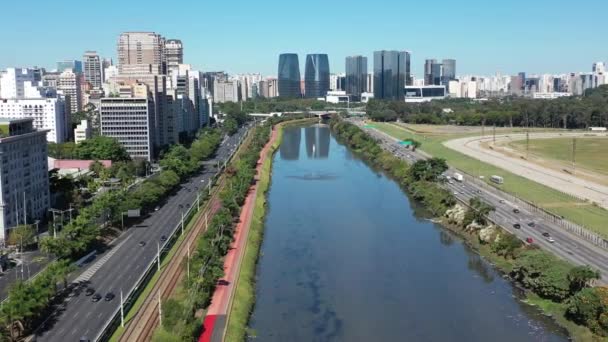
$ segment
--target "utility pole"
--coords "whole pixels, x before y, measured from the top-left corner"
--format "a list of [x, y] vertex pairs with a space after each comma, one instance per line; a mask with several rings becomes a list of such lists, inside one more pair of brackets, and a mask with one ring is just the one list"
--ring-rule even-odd
[[496, 124], [494, 124], [493, 127], [493, 143], [495, 146], [496, 138]]
[[181, 233], [183, 236], [184, 232], [184, 212], [182, 208], [181, 215]]
[[124, 327], [124, 307], [123, 292], [121, 288], [120, 295], [120, 303], [121, 321], [121, 327]]
[[27, 225], [27, 212], [26, 195], [24, 190], [23, 195], [23, 212], [24, 224]]
[[158, 299], [159, 317], [159, 325], [163, 326], [162, 325], [162, 316], [161, 299], [161, 294], [159, 289], [158, 295]]
[[189, 241], [187, 248], [187, 277], [188, 281], [190, 277], [190, 269], [189, 265], [190, 253], [190, 243]]
[[526, 159], [530, 158], [529, 157], [529, 132], [527, 129], [526, 134]]

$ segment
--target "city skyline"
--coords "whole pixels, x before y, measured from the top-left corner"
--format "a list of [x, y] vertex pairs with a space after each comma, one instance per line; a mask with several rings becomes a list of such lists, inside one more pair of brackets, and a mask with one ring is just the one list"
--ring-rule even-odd
[[[472, 0], [458, 5], [445, 2], [433, 22], [442, 24], [428, 24], [423, 13], [435, 10], [429, 5], [416, 3], [417, 13], [405, 11], [413, 4], [389, 1], [371, 6], [365, 13], [340, 5], [341, 12], [332, 11], [334, 4], [318, 3], [325, 11], [316, 12], [317, 20], [326, 23], [306, 32], [298, 30], [299, 25], [287, 25], [292, 19], [279, 15], [285, 11], [284, 5], [272, 0], [261, 6], [253, 4], [240, 4], [237, 12], [223, 4], [211, 4], [207, 6], [192, 4], [179, 13], [179, 24], [163, 11], [154, 11], [153, 2], [121, 4], [121, 11], [112, 12], [112, 25], [105, 24], [94, 30], [77, 30], [91, 22], [107, 20], [108, 9], [113, 3], [88, 3], [84, 5], [90, 16], [67, 16], [64, 6], [40, 3], [31, 20], [38, 23], [33, 29], [6, 36], [6, 43], [13, 53], [0, 55], [0, 68], [40, 66], [52, 69], [57, 61], [82, 58], [83, 52], [89, 50], [97, 51], [101, 57], [112, 58], [117, 63], [116, 48], [117, 38], [122, 31], [153, 31], [182, 41], [187, 63], [199, 70], [208, 71], [224, 70], [230, 73], [258, 72], [268, 76], [276, 76], [276, 56], [283, 52], [296, 52], [302, 57], [309, 53], [323, 52], [329, 54], [330, 70], [335, 73], [344, 73], [344, 57], [361, 54], [371, 60], [374, 50], [406, 50], [412, 52], [412, 74], [419, 78], [423, 75], [424, 59], [446, 56], [457, 60], [459, 74], [489, 75], [494, 73], [515, 74], [520, 71], [531, 73], [562, 73], [588, 71], [592, 62], [608, 60], [608, 46], [594, 43], [592, 39], [581, 39], [580, 34], [593, 27], [593, 21], [579, 21], [576, 30], [571, 30], [560, 23], [580, 17], [591, 8], [604, 5], [599, 0], [583, 0], [584, 4], [554, 6], [543, 0], [521, 7], [520, 0], [507, 4], [487, 4]], [[332, 34], [342, 32], [340, 16], [357, 20], [370, 21], [366, 28], [349, 40], [341, 38], [338, 45], [321, 41], [324, 36], [330, 42]], [[19, 25], [18, 16], [5, 18], [0, 25], [7, 32]], [[24, 4], [10, 2], [4, 6], [7, 12], [25, 12]], [[297, 7], [297, 18], [308, 18], [307, 13], [318, 6]], [[256, 15], [269, 19], [272, 25], [251, 25]], [[231, 18], [234, 25], [213, 33], [212, 28]], [[199, 20], [201, 10], [215, 13], [204, 21]], [[248, 39], [240, 39], [241, 34], [246, 28]], [[403, 32], [418, 32], [410, 38]], [[386, 7], [394, 8], [388, 12], [380, 10]], [[522, 25], [522, 17], [530, 19]], [[448, 23], [453, 30], [445, 30]], [[380, 13], [385, 17], [378, 21]]]

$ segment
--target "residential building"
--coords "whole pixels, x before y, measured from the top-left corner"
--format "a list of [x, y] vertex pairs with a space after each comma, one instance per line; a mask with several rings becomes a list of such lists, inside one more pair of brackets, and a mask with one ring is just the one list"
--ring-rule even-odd
[[345, 89], [347, 94], [351, 95], [357, 102], [360, 98], [361, 93], [367, 92], [367, 57], [358, 55], [359, 56], [352, 56], [346, 57], [345, 63], [346, 79]]
[[411, 84], [410, 61], [410, 53], [406, 51], [389, 51], [383, 50], [374, 52], [374, 98], [381, 99], [404, 100], [404, 87]]
[[310, 98], [315, 98], [324, 97], [329, 89], [329, 78], [330, 74], [329, 63], [327, 54], [308, 54], [306, 58], [305, 73], [305, 89], [304, 96]]
[[45, 136], [48, 142], [59, 143], [65, 142], [68, 138], [69, 133], [68, 128], [70, 124], [68, 113], [65, 103], [62, 98], [47, 98], [37, 97], [39, 98], [0, 99], [0, 118], [6, 119], [11, 118], [22, 119], [31, 118], [34, 129], [48, 132]]
[[123, 75], [130, 74], [167, 74], [166, 57], [164, 53], [165, 43], [165, 38], [159, 34], [152, 32], [123, 32], [119, 37], [117, 49], [118, 51], [118, 66], [119, 74]]
[[282, 97], [302, 97], [300, 82], [301, 81], [299, 65], [298, 55], [294, 53], [284, 53], [279, 56], [278, 75], [278, 95]]
[[11, 229], [21, 224], [32, 224], [36, 220], [45, 218], [50, 203], [49, 184], [47, 165], [47, 147], [46, 130], [34, 130], [33, 118], [23, 118], [19, 119], [0, 119], [0, 240], [6, 241]]
[[219, 72], [205, 72], [202, 74], [202, 78], [201, 87], [210, 93], [210, 95], [214, 95], [214, 84], [216, 80], [219, 82], [228, 80], [228, 76], [225, 72], [221, 71], [217, 71]]
[[86, 51], [83, 57], [84, 77], [85, 81], [89, 84], [91, 88], [96, 89], [100, 89], [103, 81], [102, 76], [102, 70], [103, 72], [101, 61], [99, 55], [94, 51]]
[[177, 72], [180, 64], [183, 64], [183, 48], [181, 40], [175, 39], [169, 39], [165, 41], [164, 48], [164, 52], [166, 61], [167, 69], [167, 73], [170, 74]]
[[75, 127], [74, 132], [74, 140], [76, 144], [78, 144], [83, 141], [91, 138], [92, 136], [92, 131], [90, 126], [88, 120], [85, 119], [80, 121], [82, 122]]
[[57, 62], [57, 73], [61, 73], [67, 70], [71, 70], [75, 73], [82, 73], [83, 71], [82, 62], [77, 60], [64, 60], [66, 61], [61, 61]]
[[100, 131], [101, 135], [111, 137], [117, 139], [133, 159], [144, 159], [149, 161], [153, 160], [155, 151], [154, 147], [155, 137], [154, 122], [155, 114], [154, 116], [155, 105], [149, 87], [144, 84], [136, 84], [123, 88], [125, 89], [130, 88], [130, 93], [124, 91], [122, 97], [106, 97], [101, 99], [99, 111], [100, 115]]
[[74, 113], [82, 110], [82, 97], [81, 78], [79, 74], [72, 71], [72, 69], [67, 69], [60, 73], [58, 78], [57, 89], [60, 93], [66, 97], [66, 104], [70, 111], [70, 113]]
[[26, 84], [32, 85], [37, 84], [36, 77], [33, 69], [23, 68], [8, 68], [4, 71], [0, 72], [0, 98], [22, 98], [26, 97], [25, 91], [27, 87]]
[[218, 103], [231, 102], [237, 102], [240, 100], [239, 93], [239, 80], [234, 80], [218, 81], [216, 80], [214, 84], [214, 102]]
[[277, 97], [278, 95], [278, 80], [275, 78], [268, 78], [259, 82], [259, 92], [260, 96], [266, 98], [270, 98]]

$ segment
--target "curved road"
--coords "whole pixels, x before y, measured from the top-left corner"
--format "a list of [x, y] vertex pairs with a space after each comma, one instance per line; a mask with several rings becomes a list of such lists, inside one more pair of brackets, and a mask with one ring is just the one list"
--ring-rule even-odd
[[[553, 170], [520, 158], [511, 157], [500, 152], [482, 147], [481, 143], [492, 142], [493, 136], [485, 137], [475, 136], [477, 137], [468, 137], [450, 140], [443, 143], [447, 147], [479, 160], [498, 167], [536, 182], [576, 197], [586, 199], [608, 209], [608, 186], [579, 178], [567, 173]], [[584, 136], [590, 133], [535, 133], [529, 138], [537, 139], [541, 139]], [[526, 134], [511, 134], [507, 135], [497, 135], [495, 140], [502, 142], [516, 140], [521, 140], [526, 138]]]

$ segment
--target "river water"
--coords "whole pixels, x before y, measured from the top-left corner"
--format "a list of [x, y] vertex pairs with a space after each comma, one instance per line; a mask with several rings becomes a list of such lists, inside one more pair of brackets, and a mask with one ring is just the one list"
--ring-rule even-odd
[[409, 199], [395, 182], [372, 169], [335, 140], [326, 125], [285, 128], [283, 142], [274, 158], [272, 182], [269, 192], [265, 232], [257, 274], [256, 304], [250, 324], [253, 333], [249, 340], [266, 341], [564, 341], [568, 338], [552, 321], [516, 299], [516, 290], [489, 264], [473, 252], [457, 237], [429, 220], [425, 210]]

